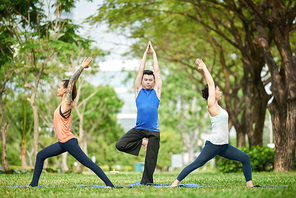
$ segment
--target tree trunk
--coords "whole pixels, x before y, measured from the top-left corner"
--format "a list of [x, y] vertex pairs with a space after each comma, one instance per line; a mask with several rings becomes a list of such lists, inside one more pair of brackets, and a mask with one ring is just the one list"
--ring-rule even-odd
[[1, 111], [2, 113], [0, 125], [1, 128], [0, 129], [2, 144], [2, 164], [4, 172], [9, 170], [7, 157], [6, 144], [6, 133], [9, 125], [8, 124], [6, 121], [5, 112], [5, 107], [3, 103], [2, 98], [3, 91], [1, 91], [0, 100]]
[[29, 164], [31, 169], [35, 167], [32, 166], [34, 166], [32, 160], [32, 156], [34, 152], [34, 149], [32, 149], [30, 153], [27, 149], [26, 152], [28, 154], [29, 158]]
[[36, 106], [35, 107], [35, 103], [34, 106], [32, 106], [34, 118], [34, 165], [36, 160], [36, 159], [39, 149], [39, 125], [38, 110]]
[[265, 118], [266, 113], [267, 105], [268, 100], [264, 100], [263, 98], [258, 98], [254, 101], [253, 116], [255, 125], [254, 134], [254, 146], [259, 145], [261, 148], [263, 145], [263, 134]]
[[[83, 122], [83, 116], [84, 115], [80, 116], [79, 123], [79, 143], [81, 148], [85, 153], [84, 148], [84, 137]], [[83, 166], [79, 161], [78, 164], [76, 168], [76, 171], [77, 173], [82, 172], [83, 168]]]
[[83, 146], [83, 150], [86, 155], [88, 155], [87, 148], [87, 138], [85, 135], [84, 138], [83, 142], [84, 142]]
[[[6, 144], [6, 134], [8, 126], [9, 125], [5, 122], [3, 122], [2, 125], [1, 129], [2, 145], [2, 161], [3, 169], [4, 171], [8, 171], [9, 169], [7, 157]], [[3, 117], [3, 114], [2, 115]]]
[[240, 125], [237, 131], [236, 130], [237, 139], [237, 143], [236, 147], [244, 147], [246, 146], [245, 141], [245, 122], [243, 121], [244, 117], [243, 117]]
[[26, 148], [27, 150], [24, 138], [21, 142], [21, 150], [20, 157], [22, 164], [22, 169], [27, 171], [28, 169], [27, 163], [26, 160]]
[[61, 167], [62, 171], [66, 172], [66, 171], [70, 170], [69, 169], [67, 165], [67, 156], [68, 152], [65, 152], [61, 154], [62, 162]]
[[294, 170], [295, 143], [295, 121], [296, 109], [295, 100], [290, 102], [287, 106], [287, 110], [282, 109], [284, 108], [279, 107], [274, 99], [272, 103], [268, 105], [269, 110], [271, 115], [273, 131], [274, 135], [275, 150], [274, 163], [275, 171], [277, 172], [281, 171], [285, 172], [289, 171]]
[[229, 118], [228, 125], [228, 140], [230, 145], [233, 145], [231, 144], [230, 135], [230, 130], [232, 127], [233, 126], [231, 121]]
[[44, 164], [43, 168], [46, 169], [48, 166], [48, 159], [50, 158], [48, 158], [44, 160]]
[[[229, 122], [231, 122], [232, 126], [234, 126], [236, 133], [237, 147], [240, 147], [245, 146], [245, 133], [246, 135], [245, 128], [245, 120], [244, 122], [245, 116], [244, 117], [243, 115], [241, 121], [238, 120], [238, 115], [236, 114], [240, 113], [237, 111], [236, 105], [235, 107], [233, 107], [232, 103], [232, 98], [231, 94], [227, 94], [227, 96], [225, 92], [225, 98], [226, 108], [229, 115]], [[232, 128], [229, 128], [229, 132], [230, 130]]]
[[292, 100], [288, 100], [287, 103], [287, 111], [286, 128], [286, 132], [288, 137], [287, 140], [287, 159], [286, 157], [287, 170], [294, 170], [295, 151], [296, 141], [296, 99]]
[[[269, 34], [275, 42], [281, 57], [282, 62], [279, 71], [279, 66], [275, 61], [270, 51], [270, 47], [267, 38], [265, 26], [267, 21], [263, 21], [267, 16], [259, 16], [261, 13], [253, 11], [254, 17], [258, 34], [258, 36], [255, 41], [262, 49], [265, 60], [271, 75], [271, 86], [270, 88], [274, 97], [272, 103], [267, 106], [271, 114], [274, 137], [275, 148], [274, 167], [275, 171], [289, 171], [294, 169], [295, 147], [295, 130], [296, 96], [295, 97], [296, 90], [296, 81], [295, 64], [292, 57], [291, 49], [289, 45], [289, 28], [287, 28], [288, 23], [282, 23], [280, 27], [278, 21], [284, 19], [272, 18], [273, 19], [267, 22], [271, 24], [268, 25], [269, 30], [273, 34]], [[282, 15], [285, 19], [286, 22], [288, 19], [288, 15]], [[252, 8], [253, 4], [248, 1], [249, 4]], [[275, 9], [273, 13], [274, 13], [279, 11]], [[276, 18], [276, 15], [272, 16]]]
[[262, 56], [260, 56], [256, 58], [257, 66], [255, 66], [254, 76], [255, 76], [253, 83], [254, 87], [253, 90], [254, 97], [253, 98], [253, 122], [255, 123], [254, 134], [254, 141], [255, 139], [254, 145], [259, 145], [261, 148], [263, 145], [263, 137], [264, 125], [267, 107], [267, 104], [271, 96], [268, 95], [265, 89], [265, 85], [263, 84], [261, 75], [262, 71], [262, 67], [265, 63], [265, 62]]
[[36, 159], [38, 151], [39, 151], [39, 124], [38, 109], [35, 103], [37, 87], [33, 87], [35, 88], [31, 88], [31, 98], [27, 100], [30, 102], [33, 111], [34, 121], [34, 147], [34, 165], [36, 160]]
[[255, 140], [253, 128], [253, 121], [251, 107], [252, 109], [252, 86], [250, 77], [248, 77], [250, 73], [246, 66], [244, 66], [243, 88], [244, 104], [244, 115], [243, 113], [244, 119], [241, 120], [244, 121], [244, 129], [246, 133], [248, 136], [249, 148], [255, 144]]
[[189, 155], [189, 163], [192, 163], [194, 160], [194, 147], [191, 147], [191, 146], [187, 148]]

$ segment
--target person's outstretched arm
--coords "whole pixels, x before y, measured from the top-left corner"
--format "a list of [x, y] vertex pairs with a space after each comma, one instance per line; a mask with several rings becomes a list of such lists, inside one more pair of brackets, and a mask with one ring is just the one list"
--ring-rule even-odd
[[161, 95], [162, 87], [162, 82], [161, 78], [160, 71], [157, 58], [156, 52], [155, 52], [153, 47], [152, 46], [151, 42], [149, 41], [150, 48], [152, 52], [153, 56], [153, 63], [155, 79], [155, 84], [154, 88], [159, 99], [160, 99]]
[[212, 117], [213, 116], [218, 115], [220, 112], [220, 110], [216, 101], [215, 93], [216, 87], [215, 89], [215, 84], [213, 79], [205, 64], [202, 60], [203, 59], [198, 58], [197, 60], [196, 58], [196, 64], [198, 64], [198, 70], [199, 70], [203, 71], [205, 79], [208, 85], [208, 90], [209, 94], [207, 102], [208, 102], [208, 110]]
[[62, 112], [68, 111], [71, 107], [72, 101], [72, 94], [74, 86], [74, 85], [77, 81], [80, 75], [84, 68], [88, 68], [89, 67], [89, 63], [93, 60], [92, 59], [91, 57], [84, 59], [81, 65], [73, 75], [70, 79], [67, 87], [66, 96], [66, 100], [65, 105], [63, 102], [62, 108]]
[[145, 69], [146, 60], [148, 52], [149, 53], [151, 53], [150, 50], [151, 52], [150, 47], [148, 42], [148, 45], [145, 51], [142, 59], [140, 65], [139, 70], [137, 76], [135, 80], [134, 86], [135, 98], [136, 99], [142, 87], [142, 81], [143, 73]]

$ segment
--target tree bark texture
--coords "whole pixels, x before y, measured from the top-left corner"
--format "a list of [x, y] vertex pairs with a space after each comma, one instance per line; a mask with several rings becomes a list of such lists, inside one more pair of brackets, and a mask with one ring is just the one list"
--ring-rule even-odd
[[27, 170], [28, 170], [28, 168], [26, 160], [26, 149], [27, 149], [25, 140], [23, 139], [21, 142], [21, 150], [20, 157], [22, 164], [22, 169]]
[[8, 126], [8, 124], [6, 123], [2, 123], [1, 130], [2, 146], [2, 163], [3, 169], [4, 171], [8, 171], [9, 169], [7, 157], [6, 144], [6, 133]]
[[67, 158], [68, 152], [65, 152], [61, 154], [62, 162], [61, 167], [62, 171], [66, 172], [66, 171], [70, 170], [69, 169], [67, 165]]
[[2, 145], [2, 163], [3, 169], [4, 171], [8, 171], [9, 169], [7, 157], [6, 142], [6, 134], [8, 126], [9, 126], [7, 122], [6, 123], [5, 112], [5, 107], [3, 103], [2, 96], [2, 94], [1, 93], [0, 100], [1, 110], [2, 112], [0, 129]]
[[[83, 113], [79, 115], [78, 113], [79, 119], [79, 144], [82, 150], [85, 152], [84, 147], [85, 149], [84, 138], [83, 122]], [[83, 166], [79, 161], [78, 164], [76, 168], [76, 171], [77, 173], [82, 172], [83, 168]]]
[[[295, 118], [296, 110], [296, 70], [295, 72], [296, 65], [291, 52], [289, 37], [291, 21], [295, 19], [295, 10], [292, 18], [288, 18], [289, 15], [282, 15], [287, 11], [280, 1], [269, 1], [271, 2], [264, 1], [260, 9], [249, 0], [245, 0], [251, 8], [255, 20], [258, 37], [254, 40], [262, 49], [265, 60], [271, 75], [271, 90], [274, 97], [272, 103], [267, 106], [271, 114], [274, 135], [275, 151], [274, 165], [275, 171], [289, 171], [294, 170], [294, 167], [296, 131], [295, 126], [296, 122]], [[278, 65], [275, 61], [271, 53], [267, 37], [271, 37], [275, 43], [281, 58], [280, 70]], [[268, 27], [269, 33], [267, 36], [266, 32], [266, 26]], [[271, 13], [268, 17], [265, 13]]]

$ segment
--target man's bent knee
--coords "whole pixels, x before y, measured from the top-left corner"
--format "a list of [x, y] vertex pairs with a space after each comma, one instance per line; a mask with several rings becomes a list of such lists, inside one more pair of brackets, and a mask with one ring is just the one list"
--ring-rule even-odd
[[116, 148], [120, 151], [122, 151], [124, 149], [122, 144], [118, 141], [116, 144]]

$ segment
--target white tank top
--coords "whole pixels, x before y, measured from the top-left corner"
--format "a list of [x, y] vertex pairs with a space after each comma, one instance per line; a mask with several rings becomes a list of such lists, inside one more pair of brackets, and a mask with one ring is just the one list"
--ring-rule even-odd
[[229, 143], [228, 138], [228, 130], [229, 132], [228, 125], [228, 115], [227, 111], [223, 109], [218, 105], [220, 109], [220, 114], [214, 117], [213, 117], [209, 114], [211, 120], [212, 128], [211, 135], [206, 139], [209, 141], [213, 144], [220, 145], [227, 144]]

